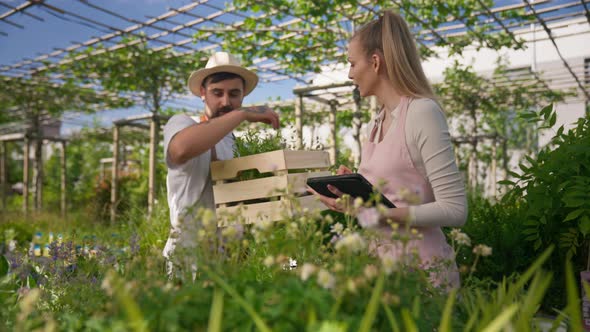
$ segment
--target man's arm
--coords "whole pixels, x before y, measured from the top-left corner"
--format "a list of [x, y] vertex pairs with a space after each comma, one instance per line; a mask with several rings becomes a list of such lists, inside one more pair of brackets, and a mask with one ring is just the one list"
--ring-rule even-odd
[[267, 106], [254, 106], [252, 107], [244, 107], [231, 112], [203, 123], [196, 124], [186, 128], [177, 133], [171, 140], [168, 147], [168, 157], [171, 164], [180, 165], [185, 163], [189, 160], [209, 150], [213, 147], [225, 136], [236, 128], [243, 121], [268, 123], [277, 129], [279, 124], [278, 115]]

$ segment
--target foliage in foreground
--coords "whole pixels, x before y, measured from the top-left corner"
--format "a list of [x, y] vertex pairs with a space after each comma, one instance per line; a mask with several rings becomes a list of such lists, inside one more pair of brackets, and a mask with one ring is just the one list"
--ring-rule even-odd
[[[198, 211], [203, 227], [199, 231], [199, 246], [185, 257], [197, 257], [199, 267], [194, 282], [187, 267], [192, 261], [183, 259], [177, 260], [176, 277], [171, 280], [167, 278], [161, 253], [166, 232], [167, 217], [165, 209], [160, 209], [152, 220], [133, 219], [116, 227], [117, 235], [112, 234], [113, 226], [90, 236], [81, 228], [75, 233], [64, 233], [49, 245], [46, 258], [29, 251], [28, 241], [38, 241], [33, 237], [17, 243], [11, 242], [10, 235], [4, 231], [3, 254], [8, 260], [1, 265], [1, 296], [3, 329], [28, 330], [42, 326], [64, 330], [213, 330], [362, 331], [377, 330], [410, 331], [433, 330], [498, 331], [506, 328], [520, 331], [537, 330], [534, 318], [552, 275], [539, 268], [552, 251], [547, 251], [518, 278], [509, 278], [496, 285], [482, 286], [468, 273], [464, 275], [463, 288], [449, 293], [430, 284], [428, 275], [412, 261], [404, 262], [383, 259], [367, 254], [374, 235], [370, 229], [361, 229], [349, 218], [342, 224], [317, 212], [303, 211], [280, 222], [231, 227], [216, 232], [211, 210]], [[580, 301], [574, 288], [570, 301], [561, 318], [576, 319]], [[418, 234], [400, 229], [395, 234], [396, 241], [402, 246]], [[455, 230], [452, 236], [455, 249], [466, 248], [465, 235]], [[42, 226], [45, 232], [62, 221], [55, 220]], [[484, 260], [480, 246], [474, 246], [477, 259]]]

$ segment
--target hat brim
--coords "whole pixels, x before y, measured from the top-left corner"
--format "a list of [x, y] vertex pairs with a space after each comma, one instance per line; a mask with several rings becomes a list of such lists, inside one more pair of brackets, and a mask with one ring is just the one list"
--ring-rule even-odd
[[213, 74], [221, 72], [226, 72], [236, 74], [243, 78], [245, 82], [244, 91], [244, 96], [247, 96], [256, 86], [259, 80], [257, 75], [253, 72], [242, 67], [231, 65], [223, 65], [212, 68], [205, 68], [192, 72], [188, 80], [188, 88], [195, 96], [201, 96], [200, 89], [204, 79]]

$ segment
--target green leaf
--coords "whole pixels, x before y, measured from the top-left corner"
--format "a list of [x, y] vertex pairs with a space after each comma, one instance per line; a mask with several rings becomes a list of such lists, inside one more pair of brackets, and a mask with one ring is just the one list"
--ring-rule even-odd
[[577, 209], [569, 213], [563, 221], [565, 222], [566, 221], [573, 220], [577, 218], [583, 213], [586, 211], [583, 209]]
[[239, 294], [235, 288], [234, 288], [219, 276], [211, 270], [208, 266], [205, 265], [201, 267], [207, 275], [218, 285], [234, 299], [249, 315], [254, 322], [258, 330], [265, 332], [270, 332], [271, 330], [261, 317], [247, 300]]
[[515, 315], [518, 310], [518, 304], [514, 303], [507, 308], [502, 311], [500, 315], [499, 315], [482, 330], [482, 332], [499, 332], [503, 330], [510, 324], [511, 318]]
[[448, 298], [444, 308], [438, 331], [443, 332], [452, 332], [451, 328], [452, 310], [457, 290], [453, 289], [448, 296]]
[[0, 259], [0, 277], [3, 277], [7, 275], [9, 271], [10, 265], [8, 259], [3, 255]]
[[546, 120], [548, 119], [550, 115], [553, 110], [554, 106], [553, 104], [549, 104], [542, 109], [539, 114], [543, 116]]
[[401, 315], [402, 313], [402, 320], [404, 324], [404, 331], [411, 332], [417, 332], [419, 331], [416, 325], [416, 323], [412, 316], [410, 312], [407, 308], [402, 308]]
[[223, 303], [224, 301], [223, 296], [224, 294], [222, 290], [216, 287], [213, 293], [212, 305], [211, 306], [208, 326], [207, 331], [210, 332], [217, 332], [221, 331], [223, 312]]
[[556, 113], [553, 113], [551, 116], [550, 120], [549, 118], [549, 126], [552, 127], [555, 125], [556, 121]]
[[385, 312], [393, 332], [399, 332], [401, 331], [399, 327], [399, 325], [393, 313], [389, 307], [384, 303], [383, 304], [383, 308]]
[[364, 314], [360, 324], [359, 331], [362, 332], [369, 332], [376, 316], [379, 305], [380, 300], [384, 285], [385, 275], [382, 273], [377, 280], [370, 299]]
[[520, 162], [519, 167], [524, 173], [527, 173], [530, 169], [530, 168], [521, 163]]
[[571, 261], [567, 260], [565, 268], [566, 280], [567, 304], [567, 311], [569, 312], [570, 324], [570, 331], [576, 331], [583, 332], [582, 325], [583, 327], [582, 318], [580, 300], [578, 291], [577, 286], [577, 282], [574, 276], [573, 269]]
[[580, 231], [584, 237], [590, 234], [590, 218], [586, 215], [582, 217], [579, 226]]
[[33, 277], [29, 275], [28, 275], [26, 279], [26, 286], [29, 288], [35, 288], [37, 287], [37, 283]]
[[523, 119], [532, 119], [537, 117], [537, 113], [530, 111], [532, 112], [524, 112], [519, 114], [519, 117]]
[[508, 185], [512, 186], [516, 184], [515, 182], [508, 180], [503, 180], [496, 182], [501, 185]]
[[565, 204], [566, 207], [579, 207], [584, 205], [586, 201], [584, 198], [581, 198], [570, 195], [571, 196], [567, 196], [562, 199]]

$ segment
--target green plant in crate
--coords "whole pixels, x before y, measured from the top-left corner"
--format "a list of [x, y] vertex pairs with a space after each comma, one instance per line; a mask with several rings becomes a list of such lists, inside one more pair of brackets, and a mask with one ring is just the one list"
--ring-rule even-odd
[[[278, 131], [273, 134], [266, 134], [262, 133], [258, 130], [249, 127], [242, 135], [236, 137], [235, 141], [236, 149], [234, 153], [236, 157], [240, 157], [279, 150], [285, 149], [286, 143]], [[262, 176], [257, 170], [249, 170], [240, 172], [239, 177], [240, 180], [248, 180], [258, 178]]]
[[265, 134], [260, 132], [258, 129], [249, 128], [241, 135], [237, 136], [235, 142], [236, 146], [235, 157], [245, 156], [267, 152], [284, 149], [287, 146], [284, 140], [280, 135], [280, 131], [273, 134], [269, 133]]

